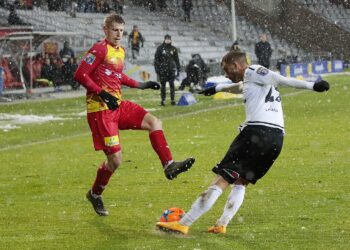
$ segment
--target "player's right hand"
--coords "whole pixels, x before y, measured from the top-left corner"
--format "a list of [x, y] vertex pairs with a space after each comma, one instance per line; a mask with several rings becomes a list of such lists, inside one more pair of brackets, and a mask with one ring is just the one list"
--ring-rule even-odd
[[212, 87], [207, 88], [197, 93], [202, 94], [204, 94], [206, 96], [210, 96], [215, 94], [216, 92], [216, 86], [212, 86]]
[[117, 109], [119, 105], [118, 104], [118, 98], [117, 98], [104, 90], [103, 90], [98, 94], [103, 101], [107, 105], [110, 110], [115, 110]]
[[323, 80], [316, 82], [315, 83], [313, 87], [314, 91], [319, 92], [321, 92], [328, 91], [330, 87], [328, 82]]

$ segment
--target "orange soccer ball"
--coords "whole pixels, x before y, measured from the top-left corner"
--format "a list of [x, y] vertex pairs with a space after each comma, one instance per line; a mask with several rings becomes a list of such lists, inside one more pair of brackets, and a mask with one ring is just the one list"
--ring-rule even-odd
[[168, 222], [179, 221], [183, 217], [185, 213], [182, 209], [175, 207], [173, 207], [165, 210], [160, 218], [160, 222]]

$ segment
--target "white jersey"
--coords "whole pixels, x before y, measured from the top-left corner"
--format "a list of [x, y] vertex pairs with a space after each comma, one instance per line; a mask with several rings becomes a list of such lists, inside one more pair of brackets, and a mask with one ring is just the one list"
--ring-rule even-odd
[[279, 85], [295, 87], [296, 88], [313, 89], [314, 82], [308, 82], [299, 80], [292, 78], [287, 78], [282, 76], [259, 65], [252, 65], [245, 70], [243, 82], [243, 97], [245, 108], [246, 118], [245, 122], [241, 125], [241, 129], [248, 125], [261, 125], [280, 129], [284, 131], [284, 120], [280, 94], [277, 87]]

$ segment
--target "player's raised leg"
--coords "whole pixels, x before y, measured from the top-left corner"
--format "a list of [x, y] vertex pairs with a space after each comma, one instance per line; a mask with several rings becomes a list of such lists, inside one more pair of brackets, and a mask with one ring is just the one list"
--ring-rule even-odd
[[190, 169], [195, 161], [195, 159], [191, 157], [179, 162], [175, 162], [172, 157], [171, 151], [167, 143], [162, 127], [162, 122], [158, 118], [148, 113], [144, 117], [141, 126], [142, 129], [149, 131], [149, 136], [152, 146], [154, 150], [157, 154], [164, 168], [164, 172], [167, 178], [171, 180], [177, 177], [177, 175]]

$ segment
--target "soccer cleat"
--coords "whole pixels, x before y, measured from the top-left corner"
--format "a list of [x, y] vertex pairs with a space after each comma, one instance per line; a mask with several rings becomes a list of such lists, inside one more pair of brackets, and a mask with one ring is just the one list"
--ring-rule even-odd
[[175, 222], [157, 222], [156, 225], [159, 230], [170, 233], [180, 233], [186, 235], [187, 235], [189, 230], [189, 226], [185, 226], [180, 224], [178, 221], [173, 221]]
[[171, 102], [171, 105], [176, 105], [176, 103], [173, 99]]
[[226, 226], [222, 225], [223, 226], [215, 226], [217, 225], [210, 227], [208, 230], [209, 233], [220, 234], [225, 234], [226, 232]]
[[171, 180], [177, 177], [177, 175], [190, 169], [195, 161], [195, 158], [189, 158], [181, 162], [173, 162], [164, 169], [164, 173], [165, 173], [167, 179]]
[[86, 197], [91, 203], [96, 213], [101, 216], [106, 216], [110, 213], [106, 210], [105, 210], [103, 203], [102, 198], [100, 195], [95, 197], [92, 195], [92, 191], [90, 190], [89, 190], [86, 195]]

